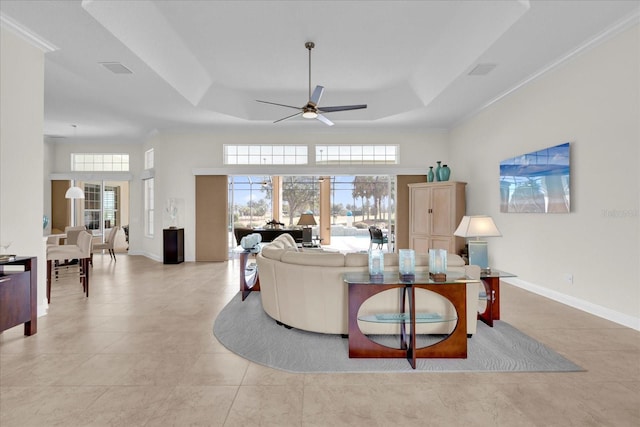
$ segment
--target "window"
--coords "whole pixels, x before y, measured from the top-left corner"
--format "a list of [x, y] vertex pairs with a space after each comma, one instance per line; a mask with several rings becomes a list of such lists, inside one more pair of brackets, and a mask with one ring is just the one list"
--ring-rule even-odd
[[308, 164], [308, 147], [300, 145], [224, 145], [224, 165], [301, 165]]
[[129, 171], [129, 154], [123, 153], [106, 154], [86, 153], [71, 153], [71, 171], [104, 171], [109, 172], [114, 171], [116, 172]]
[[144, 164], [145, 162], [145, 169], [153, 169], [154, 167], [154, 149], [150, 149], [145, 152]]
[[99, 184], [92, 184], [86, 183], [84, 186], [85, 199], [84, 200], [84, 222], [89, 230], [100, 230], [101, 199], [101, 189]]
[[154, 178], [144, 179], [144, 213], [145, 211], [144, 223], [145, 235], [148, 237], [154, 237]]
[[333, 165], [353, 165], [376, 164], [398, 164], [399, 145], [315, 145], [316, 164]]

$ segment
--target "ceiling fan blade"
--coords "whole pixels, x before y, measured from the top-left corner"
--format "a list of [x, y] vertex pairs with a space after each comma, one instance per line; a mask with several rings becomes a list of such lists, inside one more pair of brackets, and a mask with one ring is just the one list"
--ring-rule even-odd
[[324, 90], [324, 86], [317, 85], [314, 90], [314, 91], [309, 100], [309, 103], [315, 106], [319, 104], [321, 98]]
[[285, 107], [292, 108], [299, 110], [301, 110], [301, 108], [299, 107], [288, 105], [271, 102], [268, 101], [256, 100], [257, 102], [274, 105]]
[[301, 112], [294, 114], [277, 120], [272, 123], [276, 123], [287, 120], [300, 115], [303, 113]]
[[334, 123], [321, 114], [318, 114], [316, 118], [318, 120], [324, 123], [329, 126], [333, 126], [334, 124]]
[[352, 105], [338, 106], [322, 107], [318, 107], [318, 111], [327, 113], [330, 112], [344, 111], [351, 110], [364, 109], [368, 108], [366, 104], [362, 104], [360, 105]]

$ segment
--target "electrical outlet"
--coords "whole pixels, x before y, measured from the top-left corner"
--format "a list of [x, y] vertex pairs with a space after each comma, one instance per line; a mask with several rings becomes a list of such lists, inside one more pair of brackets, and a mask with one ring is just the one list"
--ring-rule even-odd
[[566, 282], [570, 284], [573, 284], [573, 274], [569, 273], [566, 273], [564, 277]]

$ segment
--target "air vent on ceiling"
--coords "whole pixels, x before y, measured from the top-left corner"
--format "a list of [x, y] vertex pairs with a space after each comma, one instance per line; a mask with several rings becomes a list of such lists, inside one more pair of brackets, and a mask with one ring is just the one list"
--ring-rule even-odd
[[481, 76], [486, 75], [496, 68], [497, 64], [487, 63], [482, 63], [484, 64], [479, 64], [471, 70], [468, 74], [468, 75], [475, 76]]
[[116, 74], [132, 74], [133, 72], [129, 69], [120, 63], [118, 62], [100, 62], [100, 64], [112, 72]]

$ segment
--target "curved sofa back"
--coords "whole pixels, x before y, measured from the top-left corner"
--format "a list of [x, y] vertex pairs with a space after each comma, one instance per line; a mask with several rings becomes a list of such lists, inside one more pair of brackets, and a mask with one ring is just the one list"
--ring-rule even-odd
[[[324, 252], [316, 250], [300, 250], [284, 238], [279, 237], [271, 243], [263, 247], [261, 253], [257, 254], [257, 261], [260, 283], [262, 304], [265, 312], [275, 319], [287, 325], [308, 331], [337, 334], [348, 334], [348, 289], [343, 280], [343, 274], [349, 272], [368, 272], [368, 255], [364, 253], [346, 253]], [[477, 312], [478, 290], [478, 283], [467, 283], [467, 334], [475, 333]], [[475, 266], [465, 266], [463, 259], [456, 255], [449, 254], [448, 269], [463, 273], [472, 278], [480, 277], [480, 268]], [[369, 308], [374, 311], [383, 307], [390, 311], [397, 306], [397, 296], [391, 293], [385, 302], [383, 297]], [[385, 271], [398, 271], [398, 255], [393, 253], [384, 253]], [[428, 255], [418, 254], [416, 258], [416, 271], [428, 271]]]

